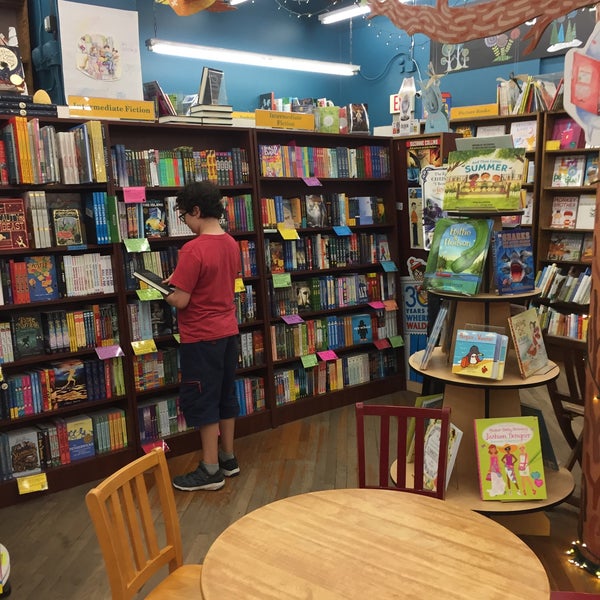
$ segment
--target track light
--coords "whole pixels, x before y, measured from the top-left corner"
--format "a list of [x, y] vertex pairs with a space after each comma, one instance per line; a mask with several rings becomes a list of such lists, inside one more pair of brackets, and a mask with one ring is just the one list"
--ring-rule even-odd
[[221, 62], [256, 66], [334, 75], [347, 76], [355, 75], [361, 68], [357, 65], [271, 55], [184, 43], [161, 40], [153, 38], [146, 40], [146, 45], [149, 50], [157, 53], [174, 56], [200, 59]]
[[368, 5], [355, 4], [351, 6], [328, 12], [319, 15], [319, 21], [323, 24], [330, 24], [360, 16], [370, 13], [371, 9]]

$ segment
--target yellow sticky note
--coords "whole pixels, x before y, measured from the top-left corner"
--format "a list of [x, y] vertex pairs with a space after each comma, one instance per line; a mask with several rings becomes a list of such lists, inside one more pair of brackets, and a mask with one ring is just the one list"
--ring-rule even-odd
[[131, 343], [134, 354], [138, 356], [158, 351], [154, 340], [150, 339], [151, 340], [145, 340], [135, 341]]
[[282, 223], [278, 223], [277, 226], [279, 232], [284, 240], [288, 240], [299, 239], [299, 235], [296, 229], [287, 227]]
[[18, 491], [20, 495], [46, 490], [48, 489], [48, 485], [46, 473], [36, 474], [17, 478]]
[[242, 278], [236, 278], [235, 281], [234, 291], [237, 293], [240, 292], [244, 292], [245, 290], [245, 286]]

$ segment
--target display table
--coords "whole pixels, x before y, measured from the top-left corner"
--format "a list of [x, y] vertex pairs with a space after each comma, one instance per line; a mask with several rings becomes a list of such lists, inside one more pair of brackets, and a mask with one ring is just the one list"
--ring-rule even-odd
[[227, 528], [210, 547], [203, 564], [201, 587], [205, 600], [237, 598], [264, 600], [284, 598], [293, 599], [340, 599], [391, 598], [440, 600], [455, 599], [547, 600], [550, 596], [549, 582], [542, 564], [526, 544], [508, 530], [478, 513], [464, 509], [452, 503], [404, 492], [360, 489], [339, 489], [301, 494], [268, 504], [246, 515]]

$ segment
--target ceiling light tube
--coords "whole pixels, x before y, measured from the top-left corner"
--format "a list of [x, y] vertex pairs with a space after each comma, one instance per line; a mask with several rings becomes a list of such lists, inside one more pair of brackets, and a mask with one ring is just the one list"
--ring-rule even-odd
[[161, 40], [152, 38], [145, 41], [148, 50], [161, 54], [230, 63], [282, 69], [334, 75], [349, 76], [355, 75], [361, 68], [357, 65], [271, 55], [184, 43]]
[[319, 20], [322, 24], [330, 24], [360, 16], [365, 15], [371, 12], [369, 5], [353, 5], [348, 7], [324, 13], [318, 16]]

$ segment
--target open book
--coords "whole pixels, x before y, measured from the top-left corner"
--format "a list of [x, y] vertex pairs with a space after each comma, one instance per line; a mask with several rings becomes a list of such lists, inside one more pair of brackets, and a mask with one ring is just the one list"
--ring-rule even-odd
[[133, 272], [133, 274], [136, 278], [144, 282], [151, 287], [157, 290], [166, 296], [173, 292], [175, 288], [167, 284], [163, 283], [163, 278], [151, 271], [144, 269], [138, 269]]

